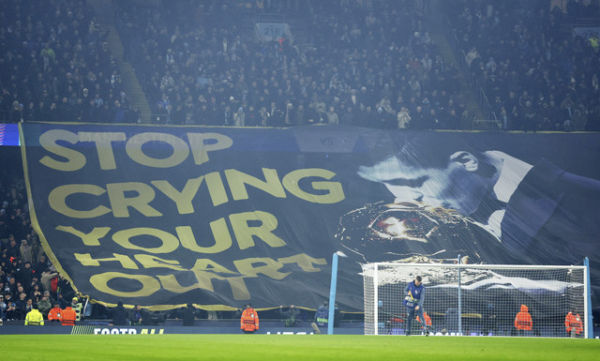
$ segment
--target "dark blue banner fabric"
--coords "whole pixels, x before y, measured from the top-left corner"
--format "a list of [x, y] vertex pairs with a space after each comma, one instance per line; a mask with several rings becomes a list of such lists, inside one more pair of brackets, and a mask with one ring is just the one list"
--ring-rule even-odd
[[225, 309], [251, 302], [256, 308], [290, 303], [313, 308], [329, 296], [331, 254], [339, 250], [348, 256], [340, 264], [337, 300], [343, 309], [363, 309], [360, 263], [393, 260], [444, 262], [455, 260], [458, 255], [468, 256], [469, 263], [554, 264], [581, 264], [584, 256], [590, 257], [595, 298], [598, 301], [600, 277], [600, 134], [534, 134], [382, 131], [362, 128], [318, 127], [277, 129], [83, 125], [25, 123], [21, 133], [32, 220], [51, 260], [80, 292], [103, 304], [138, 304], [164, 310], [192, 302], [208, 309]]

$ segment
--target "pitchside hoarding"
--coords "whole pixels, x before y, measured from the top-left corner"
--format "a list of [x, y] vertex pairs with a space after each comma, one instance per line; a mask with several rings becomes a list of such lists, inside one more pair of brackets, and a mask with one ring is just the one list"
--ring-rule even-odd
[[85, 125], [22, 123], [23, 156], [33, 222], [53, 263], [73, 284], [77, 291], [105, 304], [138, 304], [156, 309], [169, 309], [192, 303], [207, 309], [227, 309], [251, 302], [256, 307], [291, 304], [314, 308], [329, 296], [330, 255], [338, 250], [349, 256], [341, 260], [337, 299], [343, 309], [363, 309], [360, 263], [395, 260], [451, 263], [459, 253], [473, 263], [580, 264], [584, 256], [590, 256], [594, 289], [597, 301], [600, 264], [600, 134], [534, 134], [384, 131], [363, 128], [317, 127], [277, 129]]

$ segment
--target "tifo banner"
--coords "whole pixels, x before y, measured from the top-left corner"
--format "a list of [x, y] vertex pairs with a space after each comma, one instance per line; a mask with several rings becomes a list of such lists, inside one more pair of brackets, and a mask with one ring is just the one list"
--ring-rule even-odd
[[163, 310], [191, 303], [210, 309], [224, 309], [250, 302], [256, 307], [293, 304], [313, 308], [329, 297], [331, 255], [338, 250], [349, 256], [340, 260], [337, 301], [343, 309], [363, 309], [360, 263], [394, 260], [410, 262], [453, 262], [460, 253], [470, 263], [581, 264], [584, 256], [590, 256], [595, 297], [598, 301], [600, 276], [600, 157], [600, 134], [537, 134], [406, 132], [337, 127], [305, 127], [281, 129], [78, 125], [38, 123], [21, 124], [23, 152], [33, 222], [52, 261], [79, 292], [108, 305], [122, 301]]

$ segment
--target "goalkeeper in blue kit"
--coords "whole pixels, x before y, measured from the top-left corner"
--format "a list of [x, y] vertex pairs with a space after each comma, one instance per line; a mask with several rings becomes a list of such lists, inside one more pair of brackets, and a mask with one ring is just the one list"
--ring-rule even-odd
[[416, 276], [415, 280], [407, 284], [404, 291], [405, 297], [403, 302], [407, 310], [406, 336], [410, 335], [413, 320], [417, 316], [419, 316], [419, 321], [428, 336], [429, 334], [423, 313], [423, 304], [425, 297], [425, 288], [422, 283], [422, 279], [420, 276]]

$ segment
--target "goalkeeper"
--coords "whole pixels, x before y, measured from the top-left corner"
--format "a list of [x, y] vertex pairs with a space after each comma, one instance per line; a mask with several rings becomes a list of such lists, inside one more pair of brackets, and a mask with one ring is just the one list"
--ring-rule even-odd
[[413, 282], [408, 283], [404, 291], [405, 297], [403, 302], [407, 310], [407, 321], [406, 336], [410, 335], [413, 319], [417, 316], [419, 316], [419, 321], [421, 324], [427, 335], [429, 335], [429, 331], [427, 327], [423, 313], [423, 304], [425, 297], [425, 288], [423, 285], [421, 276], [417, 276]]

